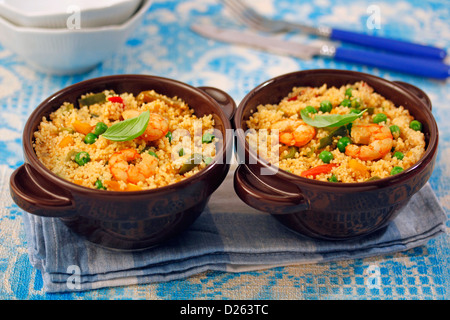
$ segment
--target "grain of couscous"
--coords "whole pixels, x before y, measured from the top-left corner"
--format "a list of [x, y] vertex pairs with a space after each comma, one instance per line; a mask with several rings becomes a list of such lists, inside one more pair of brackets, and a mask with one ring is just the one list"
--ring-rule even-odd
[[365, 81], [338, 87], [329, 87], [325, 84], [320, 87], [295, 87], [279, 104], [259, 105], [246, 122], [248, 129], [247, 140], [252, 148], [258, 152], [260, 156], [282, 169], [300, 176], [323, 181], [352, 183], [384, 178], [399, 173], [415, 164], [425, 152], [425, 140], [421, 124], [410, 115], [409, 111], [402, 106], [397, 106], [377, 93]]
[[91, 188], [118, 191], [131, 191], [151, 189], [169, 185], [180, 181], [195, 174], [206, 167], [215, 156], [217, 138], [214, 134], [214, 121], [211, 114], [198, 118], [192, 109], [183, 101], [176, 97], [170, 98], [151, 90], [142, 92], [135, 97], [131, 92], [118, 94], [113, 91], [107, 90], [99, 93], [89, 93], [79, 98], [77, 107], [67, 102], [49, 115], [48, 119], [44, 116], [34, 136], [34, 149], [39, 160], [55, 174], [76, 184]]

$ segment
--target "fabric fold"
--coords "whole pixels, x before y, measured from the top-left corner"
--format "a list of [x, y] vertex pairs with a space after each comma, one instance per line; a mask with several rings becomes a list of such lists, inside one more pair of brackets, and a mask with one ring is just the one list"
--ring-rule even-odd
[[[233, 187], [233, 173], [230, 172], [223, 184], [213, 195], [206, 209], [190, 228], [178, 236], [157, 247], [133, 252], [123, 252], [102, 248], [83, 239], [66, 227], [59, 219], [38, 217], [27, 213], [23, 215], [30, 260], [33, 266], [42, 272], [45, 292], [68, 292], [90, 290], [107, 287], [151, 283], [183, 279], [207, 271], [239, 272], [261, 270], [276, 267], [301, 264], [327, 262], [390, 254], [423, 245], [445, 231], [446, 216], [429, 184], [425, 185], [412, 199], [396, 218], [384, 229], [362, 238], [344, 241], [324, 241], [308, 238], [289, 230], [269, 214], [256, 211], [246, 205], [235, 195]], [[230, 200], [235, 205], [230, 207]]]

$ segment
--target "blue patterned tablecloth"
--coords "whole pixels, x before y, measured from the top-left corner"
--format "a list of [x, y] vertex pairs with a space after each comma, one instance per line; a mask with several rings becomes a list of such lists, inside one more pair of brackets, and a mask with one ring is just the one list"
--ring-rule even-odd
[[[123, 48], [90, 72], [74, 76], [52, 76], [36, 72], [19, 57], [0, 44], [0, 243], [0, 300], [21, 299], [33, 300], [46, 299], [252, 299], [448, 299], [450, 295], [450, 239], [447, 232], [429, 241], [426, 245], [394, 254], [354, 260], [271, 268], [266, 270], [235, 273], [208, 271], [185, 279], [153, 284], [106, 288], [91, 291], [57, 294], [44, 292], [42, 274], [30, 264], [23, 224], [23, 211], [16, 206], [9, 195], [9, 177], [12, 171], [23, 163], [21, 140], [23, 125], [32, 111], [42, 100], [62, 88], [83, 80], [105, 75], [135, 73], [156, 75], [180, 80], [195, 86], [213, 86], [228, 92], [238, 103], [248, 91], [269, 78], [292, 71], [322, 68], [348, 69], [366, 72], [392, 80], [406, 81], [421, 88], [432, 98], [433, 112], [440, 130], [440, 146], [435, 170], [430, 180], [430, 184], [446, 213], [450, 214], [450, 129], [448, 122], [450, 94], [450, 81], [439, 81], [320, 58], [306, 61], [294, 58], [266, 53], [247, 48], [220, 43], [200, 37], [189, 29], [191, 22], [198, 21], [231, 24], [231, 16], [217, 0], [155, 0], [141, 24], [130, 37]], [[313, 25], [326, 25], [441, 46], [450, 48], [450, 8], [448, 0], [369, 1], [329, 0], [249, 0], [259, 11], [275, 17], [301, 21]], [[370, 9], [374, 4], [381, 20], [373, 21]], [[300, 40], [307, 42], [316, 41], [307, 35], [299, 35]]]

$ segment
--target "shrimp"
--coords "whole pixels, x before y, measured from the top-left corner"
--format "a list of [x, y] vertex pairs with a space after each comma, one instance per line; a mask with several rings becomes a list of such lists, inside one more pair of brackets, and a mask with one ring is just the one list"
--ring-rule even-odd
[[[149, 121], [147, 127], [145, 131], [142, 135], [137, 138], [147, 141], [154, 141], [159, 139], [163, 137], [168, 133], [169, 129], [169, 124], [167, 120], [162, 116], [156, 113], [150, 113]], [[122, 112], [122, 118], [127, 119], [133, 118], [138, 116], [141, 112], [137, 110], [133, 110], [129, 109], [131, 110], [126, 110]]]
[[[117, 180], [136, 184], [141, 181], [145, 181], [145, 179], [155, 174], [158, 162], [157, 158], [150, 155], [145, 154], [141, 156], [135, 149], [124, 149], [113, 154], [109, 160], [109, 165], [110, 171], [114, 178]], [[141, 158], [141, 161], [135, 164], [129, 163], [137, 160]]]
[[295, 146], [300, 147], [305, 145], [311, 141], [315, 137], [316, 133], [315, 128], [298, 119], [285, 119], [279, 121], [272, 125], [271, 130], [276, 129], [280, 131], [279, 136], [279, 141], [284, 144], [290, 146]]
[[[373, 124], [361, 124], [353, 125], [351, 131], [351, 137], [354, 143], [347, 146], [345, 150], [345, 154], [354, 158], [357, 158], [364, 161], [378, 160], [388, 153], [389, 153], [393, 145], [393, 137], [388, 127], [371, 123]], [[364, 144], [361, 146], [357, 146], [356, 144]]]

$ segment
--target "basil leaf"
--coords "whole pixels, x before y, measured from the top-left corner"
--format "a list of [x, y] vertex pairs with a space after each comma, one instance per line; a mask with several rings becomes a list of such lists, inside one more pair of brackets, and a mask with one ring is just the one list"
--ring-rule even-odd
[[347, 130], [345, 126], [341, 126], [334, 130], [327, 136], [323, 138], [320, 139], [320, 144], [318, 148], [321, 149], [322, 149], [331, 144], [333, 140], [333, 137], [338, 136], [344, 136], [347, 134]]
[[341, 114], [321, 115], [317, 115], [313, 118], [311, 118], [308, 112], [304, 108], [301, 111], [301, 116], [304, 122], [314, 127], [320, 128], [327, 127], [337, 127], [345, 125], [352, 122], [361, 116], [367, 109], [364, 110], [356, 114], [353, 113], [349, 114], [339, 115]]
[[112, 141], [128, 141], [137, 138], [145, 132], [149, 121], [150, 113], [148, 110], [139, 115], [138, 117], [128, 119], [117, 123], [108, 128], [102, 135], [105, 138]]

